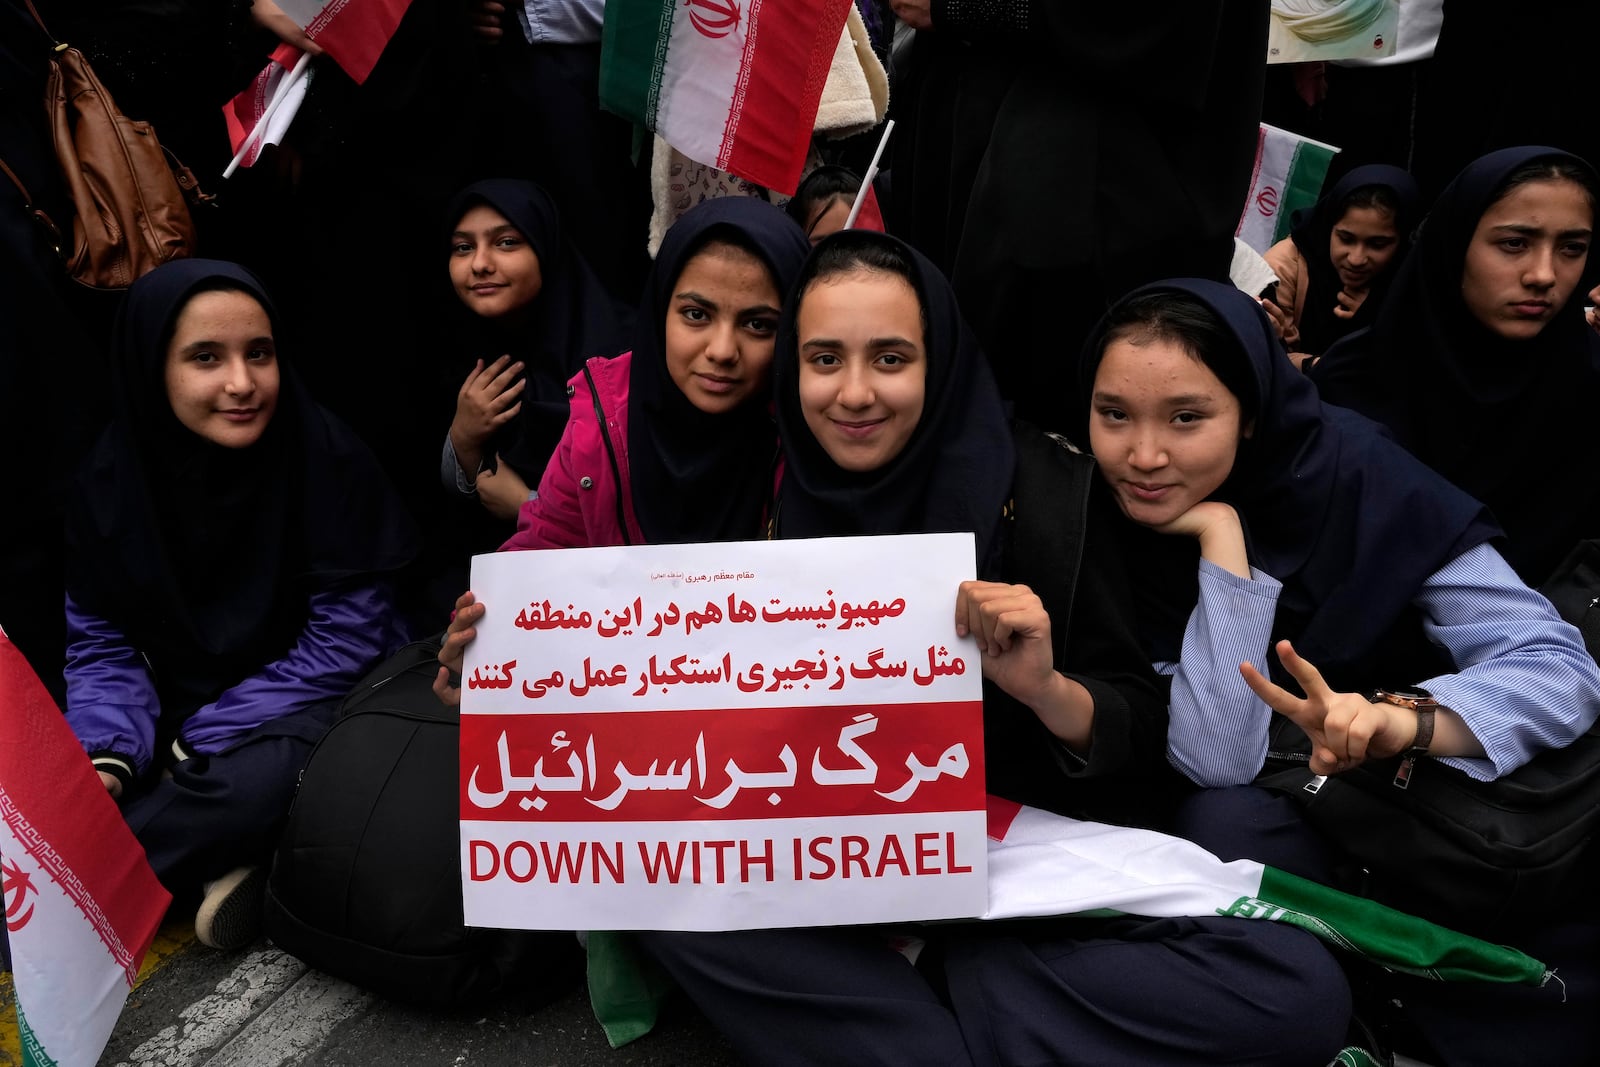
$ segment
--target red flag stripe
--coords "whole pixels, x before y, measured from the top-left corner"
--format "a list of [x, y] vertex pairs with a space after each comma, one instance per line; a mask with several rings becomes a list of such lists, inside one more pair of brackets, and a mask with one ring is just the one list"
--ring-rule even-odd
[[853, 229], [872, 231], [882, 233], [887, 231], [873, 185], [868, 184], [862, 204]]
[[108, 950], [133, 978], [170, 899], [145, 860], [144, 854], [65, 720], [19, 650], [0, 635], [0, 791], [0, 815], [31, 857], [59, 883], [98, 931]]
[[338, 65], [359, 85], [367, 79], [409, 6], [410, 0], [331, 0], [306, 28], [307, 35], [317, 42]]
[[747, 54], [718, 164], [720, 168], [785, 194], [794, 193], [803, 167], [828, 70], [852, 0], [823, 0], [819, 14], [816, 6], [782, 0], [749, 0], [747, 30], [751, 47]]
[[988, 794], [986, 798], [987, 837], [998, 842], [1005, 838], [1013, 822], [1021, 812], [1022, 806], [1014, 801]]

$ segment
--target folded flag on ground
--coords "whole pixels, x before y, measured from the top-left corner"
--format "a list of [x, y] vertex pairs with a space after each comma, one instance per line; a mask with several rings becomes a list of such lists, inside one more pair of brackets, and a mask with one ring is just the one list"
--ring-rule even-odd
[[1286, 923], [1304, 928], [1332, 946], [1357, 954], [1387, 969], [1440, 980], [1543, 984], [1550, 976], [1542, 964], [1520, 952], [1461, 934], [1413, 916], [1249, 860], [1224, 861], [1189, 841], [1156, 832], [1071, 819], [990, 796], [989, 801], [989, 907], [985, 920], [1106, 912], [1155, 917], [1221, 915]]
[[[1073, 819], [992, 796], [987, 799], [989, 904], [983, 920], [1122, 914], [1157, 918], [1218, 915], [1296, 925], [1332, 945], [1390, 970], [1440, 980], [1544, 985], [1552, 976], [1542, 963], [1512, 948], [1492, 944], [1250, 860], [1223, 861], [1192, 842], [1156, 832]], [[614, 1046], [644, 1035], [653, 1027], [657, 1005], [668, 987], [661, 974], [631, 951], [624, 935], [596, 931], [588, 935], [590, 997], [597, 1017]]]

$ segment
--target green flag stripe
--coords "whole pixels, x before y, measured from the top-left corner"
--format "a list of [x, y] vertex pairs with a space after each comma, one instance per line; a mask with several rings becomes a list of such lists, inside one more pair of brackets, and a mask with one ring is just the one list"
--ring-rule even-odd
[[613, 0], [606, 4], [600, 78], [600, 102], [607, 110], [654, 128], [674, 13], [674, 5], [653, 0]]
[[33, 1032], [19, 1003], [17, 1007], [17, 1014], [23, 1067], [57, 1067], [56, 1061], [48, 1054]]
[[1280, 205], [1273, 236], [1274, 242], [1283, 239], [1292, 228], [1292, 220], [1294, 211], [1310, 207], [1317, 201], [1334, 153], [1329, 149], [1320, 145], [1302, 141], [1296, 147], [1279, 201]]
[[1300, 926], [1334, 943], [1345, 945], [1389, 969], [1444, 980], [1513, 983], [1540, 985], [1550, 976], [1542, 963], [1515, 949], [1479, 940], [1396, 910], [1269, 867], [1263, 871], [1260, 901], [1283, 910], [1281, 915], [1262, 916]]

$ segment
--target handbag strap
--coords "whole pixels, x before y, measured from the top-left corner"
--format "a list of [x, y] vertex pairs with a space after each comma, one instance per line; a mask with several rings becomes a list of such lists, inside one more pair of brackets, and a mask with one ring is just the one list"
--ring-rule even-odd
[[45, 23], [31, 0], [23, 0], [28, 11], [40, 28], [56, 47], [57, 50], [64, 46], [56, 43], [56, 39]]
[[591, 393], [591, 398], [616, 488], [615, 508], [618, 525], [624, 545], [631, 545], [623, 502], [623, 495], [629, 488], [623, 483], [618, 462], [611, 438], [605, 413], [601, 404], [596, 386], [586, 360], [583, 367], [583, 373]]
[[19, 176], [0, 157], [0, 168], [21, 193], [24, 209], [45, 231], [54, 252], [60, 257], [65, 258], [65, 246], [59, 229], [52, 218], [42, 209], [34, 205], [29, 191]]
[[5, 163], [4, 159], [0, 157], [0, 170], [8, 177], [21, 193], [25, 209], [32, 211], [32, 198], [27, 188], [15, 172]]

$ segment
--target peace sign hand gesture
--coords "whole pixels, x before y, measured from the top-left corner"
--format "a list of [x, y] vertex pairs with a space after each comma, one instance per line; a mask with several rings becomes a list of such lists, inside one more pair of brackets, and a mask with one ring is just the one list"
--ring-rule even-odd
[[1361, 694], [1333, 692], [1314, 665], [1300, 657], [1286, 639], [1275, 646], [1282, 663], [1306, 693], [1306, 698], [1298, 697], [1267, 679], [1252, 664], [1242, 663], [1239, 668], [1247, 684], [1266, 704], [1301, 727], [1312, 741], [1311, 771], [1326, 775], [1350, 770], [1370, 758], [1386, 758], [1407, 750], [1415, 740], [1417, 729], [1416, 711], [1387, 703], [1371, 703]]

